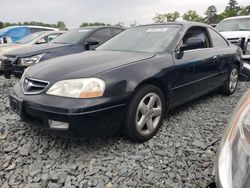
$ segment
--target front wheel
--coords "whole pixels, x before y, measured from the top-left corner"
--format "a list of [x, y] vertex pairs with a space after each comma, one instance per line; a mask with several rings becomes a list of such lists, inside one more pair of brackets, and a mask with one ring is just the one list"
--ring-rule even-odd
[[231, 70], [230, 73], [230, 74], [227, 80], [221, 88], [221, 92], [226, 95], [230, 95], [234, 93], [236, 91], [238, 83], [239, 74], [237, 66], [234, 65]]
[[133, 141], [139, 142], [143, 142], [148, 140], [154, 136], [162, 123], [165, 111], [165, 103], [164, 96], [162, 92], [159, 88], [152, 85], [145, 85], [141, 87], [133, 97], [129, 105], [124, 125], [124, 133], [126, 137]]

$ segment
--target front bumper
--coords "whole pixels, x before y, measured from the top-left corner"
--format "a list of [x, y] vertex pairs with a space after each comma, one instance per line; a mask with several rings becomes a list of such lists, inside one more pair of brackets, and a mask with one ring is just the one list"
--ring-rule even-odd
[[[109, 98], [101, 97], [103, 98], [85, 99], [76, 99], [53, 96], [48, 95], [44, 94], [34, 95], [24, 95], [22, 91], [19, 82], [14, 87], [14, 92], [10, 96], [10, 102], [11, 108], [15, 110], [23, 120], [34, 120], [42, 122], [36, 125], [42, 125], [43, 128], [51, 129], [49, 121], [53, 120], [54, 121], [67, 123], [69, 126], [67, 130], [71, 132], [76, 133], [80, 135], [105, 135], [113, 133], [118, 131], [121, 127], [123, 120], [125, 112], [127, 97], [115, 97]], [[15, 103], [19, 103], [14, 105], [13, 104], [13, 98], [16, 98]]]

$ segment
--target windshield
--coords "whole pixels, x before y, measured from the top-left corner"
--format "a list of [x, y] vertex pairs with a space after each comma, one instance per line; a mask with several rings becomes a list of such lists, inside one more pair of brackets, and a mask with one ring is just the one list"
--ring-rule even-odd
[[4, 35], [9, 29], [8, 27], [6, 28], [0, 29], [0, 35]]
[[52, 43], [63, 44], [74, 44], [78, 43], [81, 39], [89, 33], [92, 29], [87, 28], [89, 29], [79, 28], [81, 29], [77, 29], [71, 30], [59, 36], [52, 41], [51, 41]]
[[224, 31], [250, 31], [250, 18], [239, 18], [235, 19], [231, 19], [225, 20], [219, 23], [216, 27], [217, 30], [221, 32]]
[[37, 32], [32, 34], [31, 34], [17, 41], [16, 43], [21, 44], [25, 44], [30, 42], [36, 39], [41, 36], [45, 33], [47, 32]]
[[124, 31], [105, 43], [99, 47], [98, 46], [97, 50], [108, 51], [123, 51], [140, 52], [159, 53], [165, 51], [166, 49], [176, 36], [181, 27], [181, 25], [157, 25], [155, 26], [149, 26], [135, 27]]

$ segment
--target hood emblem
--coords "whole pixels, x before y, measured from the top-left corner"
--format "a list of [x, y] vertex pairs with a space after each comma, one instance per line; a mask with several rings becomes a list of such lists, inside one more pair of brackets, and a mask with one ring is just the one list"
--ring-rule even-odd
[[24, 81], [24, 87], [25, 91], [28, 91], [32, 88], [33, 84], [33, 83], [26, 79]]
[[30, 78], [26, 76], [23, 80], [22, 83], [22, 89], [25, 95], [26, 94], [38, 94], [42, 92], [49, 84], [49, 82], [44, 81], [36, 79]]

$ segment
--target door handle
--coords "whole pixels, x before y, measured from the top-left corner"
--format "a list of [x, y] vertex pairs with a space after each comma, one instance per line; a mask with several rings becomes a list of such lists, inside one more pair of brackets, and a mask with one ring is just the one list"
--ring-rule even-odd
[[212, 61], [216, 61], [218, 57], [216, 54], [215, 57], [214, 55], [212, 59], [214, 60]]

